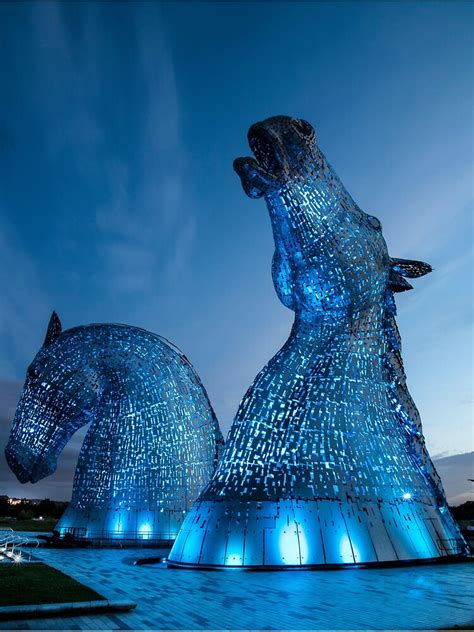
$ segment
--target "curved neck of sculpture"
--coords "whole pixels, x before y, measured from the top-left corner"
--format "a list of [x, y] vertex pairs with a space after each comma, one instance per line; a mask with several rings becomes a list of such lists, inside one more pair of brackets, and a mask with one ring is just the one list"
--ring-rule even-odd
[[[274, 239], [276, 248], [283, 247], [287, 255], [293, 258], [296, 264], [311, 253], [307, 251], [322, 241], [322, 234], [335, 219], [344, 204], [353, 203], [352, 199], [321, 153], [321, 165], [317, 168], [313, 166], [314, 176], [309, 175], [310, 169], [289, 181], [279, 189], [272, 191], [265, 197], [271, 220]], [[330, 173], [330, 182], [327, 181]]]
[[[301, 265], [302, 260], [308, 257], [308, 249], [318, 238], [318, 228], [322, 223], [322, 215], [318, 212], [317, 199], [320, 191], [315, 187], [310, 187], [302, 182], [296, 182], [266, 196], [266, 201], [270, 216], [276, 250], [281, 249], [282, 253], [296, 265]], [[309, 205], [311, 205], [311, 212], [309, 212]]]
[[[331, 252], [331, 241], [327, 239], [326, 234], [336, 231], [340, 220], [338, 216], [341, 206], [341, 199], [339, 189], [328, 189], [321, 181], [307, 182], [303, 179], [295, 180], [266, 196], [266, 202], [270, 217], [275, 246], [274, 271], [274, 283], [277, 294], [284, 304], [305, 320], [321, 321], [321, 319], [345, 316], [347, 305], [333, 294], [328, 301], [318, 307], [317, 302], [331, 281], [330, 268], [336, 265]], [[282, 298], [282, 293], [292, 297], [290, 304]], [[308, 299], [313, 308], [308, 310]], [[282, 287], [282, 283], [286, 284], [286, 288]]]
[[299, 339], [304, 346], [306, 351], [311, 348], [315, 354], [323, 353], [328, 354], [335, 353], [343, 349], [349, 352], [353, 351], [361, 354], [380, 353], [380, 349], [384, 349], [386, 334], [384, 328], [385, 308], [382, 304], [377, 309], [365, 310], [348, 314], [343, 318], [335, 318], [330, 314], [309, 322], [296, 315], [290, 337]]
[[[76, 409], [81, 411], [83, 417], [78, 416], [78, 427], [71, 427], [71, 436], [79, 427], [105, 417], [98, 413], [106, 408], [111, 413], [107, 415], [113, 421], [117, 420], [119, 415], [127, 414], [127, 410], [121, 411], [121, 402], [141, 395], [149, 382], [145, 379], [137, 379], [137, 371], [143, 376], [152, 374], [149, 366], [145, 368], [139, 358], [132, 354], [124, 353], [124, 341], [125, 331], [122, 335], [114, 333], [103, 335], [97, 327], [97, 336], [93, 327], [70, 330], [68, 343], [64, 355], [64, 365], [77, 372], [81, 388], [75, 395]], [[80, 349], [80, 356], [76, 355]]]

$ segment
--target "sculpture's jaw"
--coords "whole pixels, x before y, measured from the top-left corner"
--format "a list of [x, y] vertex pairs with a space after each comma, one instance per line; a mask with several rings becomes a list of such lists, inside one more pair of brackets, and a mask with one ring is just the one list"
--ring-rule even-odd
[[249, 197], [256, 198], [264, 196], [280, 187], [293, 177], [304, 171], [305, 156], [313, 156], [315, 145], [315, 133], [310, 124], [305, 121], [285, 116], [276, 116], [250, 126], [247, 136], [250, 147], [256, 158], [246, 157], [234, 160], [234, 168], [241, 179], [244, 190]]
[[287, 168], [283, 147], [277, 135], [268, 130], [263, 124], [257, 123], [250, 127], [247, 135], [250, 148], [254, 154], [255, 158], [248, 157], [238, 158], [233, 163], [234, 168], [241, 179], [242, 185], [247, 195], [252, 198], [259, 198], [278, 187]]
[[26, 483], [28, 482], [35, 483], [52, 474], [56, 471], [57, 463], [53, 454], [46, 458], [36, 454], [30, 447], [14, 442], [10, 441], [5, 450], [5, 457], [10, 468], [15, 474], [20, 483]]
[[233, 165], [234, 169], [240, 177], [243, 189], [248, 196], [254, 199], [260, 198], [276, 188], [277, 182], [275, 178], [270, 174], [264, 171], [254, 159], [249, 157], [235, 159]]
[[268, 129], [262, 124], [256, 123], [250, 127], [247, 136], [249, 145], [261, 170], [266, 174], [270, 174], [274, 176], [280, 175], [284, 171], [286, 166], [286, 162], [284, 154], [284, 149], [278, 134], [273, 131]]

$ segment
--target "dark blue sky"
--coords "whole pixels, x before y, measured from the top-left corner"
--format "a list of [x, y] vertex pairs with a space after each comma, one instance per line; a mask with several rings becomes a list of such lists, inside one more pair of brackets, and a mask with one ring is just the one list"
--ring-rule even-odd
[[247, 386], [288, 335], [293, 315], [278, 302], [271, 281], [272, 236], [264, 202], [246, 199], [231, 165], [234, 157], [247, 153], [246, 130], [252, 122], [277, 113], [307, 118], [316, 128], [321, 147], [360, 207], [381, 219], [391, 256], [427, 260], [436, 272], [415, 282], [416, 289], [397, 298], [409, 386], [422, 414], [429, 447], [434, 454], [472, 450], [472, 173], [473, 93], [473, 4], [469, 2], [116, 3], [1, 3], [0, 8], [0, 339], [1, 431], [4, 438], [25, 369], [42, 342], [51, 309], [57, 309], [65, 327], [92, 322], [124, 322], [150, 329], [174, 341], [191, 358], [208, 390], [225, 434]]

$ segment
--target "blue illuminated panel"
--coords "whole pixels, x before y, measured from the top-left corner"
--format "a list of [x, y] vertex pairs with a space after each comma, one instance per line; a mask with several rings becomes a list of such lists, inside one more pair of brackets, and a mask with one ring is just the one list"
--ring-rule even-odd
[[190, 362], [165, 339], [143, 330], [123, 325], [93, 325], [75, 328], [62, 332], [59, 320], [53, 313], [44, 344], [30, 366], [22, 395], [18, 406], [6, 452], [8, 463], [21, 482], [36, 482], [55, 471], [57, 458], [75, 430], [91, 422], [79, 456], [71, 502], [56, 528], [63, 537], [69, 532], [75, 539], [136, 541], [145, 543], [174, 540], [187, 511], [212, 474], [222, 436], [206, 393]]
[[412, 288], [406, 278], [420, 277], [432, 269], [423, 262], [389, 258], [379, 219], [363, 212], [350, 196], [316, 144], [314, 129], [306, 121], [277, 116], [251, 127], [247, 138], [256, 158], [240, 158], [233, 163], [245, 191], [251, 198], [266, 197], [275, 243], [272, 272], [275, 289], [282, 303], [296, 313], [290, 338], [257, 377], [242, 400], [215, 473], [186, 518], [168, 560], [176, 565], [283, 567], [393, 562], [433, 558], [464, 553], [466, 547], [448, 510], [442, 485], [426, 450], [419, 414], [408, 391], [400, 353], [394, 293]]

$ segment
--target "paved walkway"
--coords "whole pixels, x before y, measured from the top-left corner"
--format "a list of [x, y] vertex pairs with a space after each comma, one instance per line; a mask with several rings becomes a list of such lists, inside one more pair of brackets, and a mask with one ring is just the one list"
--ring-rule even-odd
[[1, 623], [1, 629], [293, 629], [429, 629], [474, 623], [474, 563], [387, 569], [362, 569], [331, 571], [308, 571], [254, 572], [234, 570], [220, 571], [199, 571], [168, 569], [162, 566], [133, 566], [134, 559], [163, 554], [158, 550], [116, 549], [36, 549], [35, 556], [88, 585], [109, 599], [131, 599], [139, 604], [136, 610], [125, 614]]

